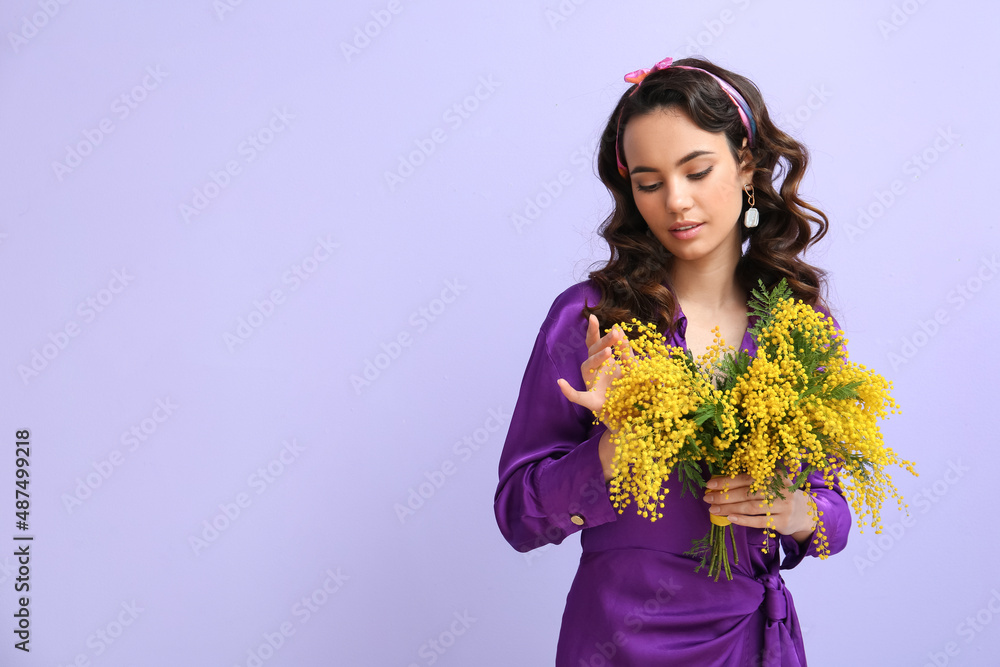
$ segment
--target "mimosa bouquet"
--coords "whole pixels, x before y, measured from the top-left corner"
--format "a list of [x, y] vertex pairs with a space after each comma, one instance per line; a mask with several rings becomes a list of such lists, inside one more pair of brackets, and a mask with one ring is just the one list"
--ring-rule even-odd
[[[618, 325], [630, 335], [631, 354], [619, 355], [620, 374], [608, 387], [601, 418], [612, 432], [617, 452], [609, 492], [619, 514], [634, 500], [638, 512], [653, 521], [664, 516], [666, 489], [663, 484], [676, 468], [684, 490], [698, 498], [707, 481], [704, 476], [748, 474], [752, 479], [749, 494], [761, 493], [769, 506], [784, 494], [804, 489], [817, 524], [813, 535], [820, 558], [829, 556], [829, 545], [806, 477], [818, 470], [829, 487], [836, 474], [861, 526], [867, 517], [877, 534], [881, 532], [880, 510], [886, 495], [895, 498], [901, 510], [906, 507], [885, 468], [897, 464], [915, 475], [912, 462], [902, 460], [884, 444], [877, 420], [900, 410], [889, 394], [891, 384], [878, 374], [848, 360], [844, 338], [831, 319], [793, 297], [784, 279], [769, 293], [762, 282], [748, 305], [758, 320], [750, 332], [758, 344], [756, 356], [726, 347], [716, 328], [714, 345], [698, 360], [682, 348], [667, 346], [655, 327], [635, 321]], [[712, 515], [709, 533], [687, 553], [700, 559], [717, 581], [721, 570], [732, 580], [727, 541], [732, 543], [734, 558], [738, 558], [731, 525], [725, 518]], [[762, 551], [775, 535], [770, 514]]]

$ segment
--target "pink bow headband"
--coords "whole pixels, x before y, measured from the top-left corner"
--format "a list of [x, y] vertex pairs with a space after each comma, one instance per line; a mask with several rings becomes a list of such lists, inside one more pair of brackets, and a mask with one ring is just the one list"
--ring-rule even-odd
[[[727, 95], [737, 108], [740, 118], [748, 133], [748, 144], [753, 145], [756, 128], [749, 105], [735, 88], [719, 77], [703, 69], [694, 67], [678, 65], [672, 65], [673, 57], [667, 57], [654, 65], [652, 68], [636, 70], [625, 75], [624, 81], [636, 84], [630, 96], [635, 94], [641, 83], [650, 72], [672, 67], [704, 72], [716, 80]], [[627, 177], [628, 173], [620, 158], [619, 144], [620, 138], [621, 112], [617, 123], [615, 152], [619, 172], [623, 178]]]

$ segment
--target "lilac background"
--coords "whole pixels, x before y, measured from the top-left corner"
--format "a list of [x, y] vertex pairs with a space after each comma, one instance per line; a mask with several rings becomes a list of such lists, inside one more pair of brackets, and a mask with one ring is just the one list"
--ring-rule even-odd
[[[990, 497], [996, 465], [995, 384], [998, 303], [996, 193], [999, 7], [987, 2], [804, 3], [748, 0], [699, 3], [552, 1], [512, 5], [453, 2], [342, 3], [185, 0], [170, 3], [10, 1], [0, 10], [0, 156], [0, 308], [5, 320], [0, 348], [1, 541], [13, 546], [14, 431], [31, 429], [32, 653], [12, 649], [15, 559], [0, 546], [0, 663], [14, 665], [459, 665], [551, 665], [562, 609], [579, 553], [578, 538], [524, 555], [505, 544], [491, 514], [498, 456], [531, 344], [552, 299], [606, 255], [594, 233], [610, 202], [592, 169], [594, 143], [631, 70], [697, 52], [752, 78], [763, 92], [773, 117], [811, 149], [812, 162], [802, 193], [831, 217], [831, 233], [811, 259], [831, 272], [830, 300], [849, 337], [852, 357], [891, 378], [904, 412], [883, 425], [888, 443], [919, 464], [920, 479], [895, 476], [911, 505], [907, 521], [887, 508], [885, 535], [853, 532], [845, 553], [789, 571], [811, 665], [993, 665], [1000, 648], [1000, 587]], [[57, 168], [73, 146], [87, 153], [71, 171]], [[386, 178], [412, 156], [418, 164], [390, 184]], [[184, 217], [198, 190], [204, 209]]]

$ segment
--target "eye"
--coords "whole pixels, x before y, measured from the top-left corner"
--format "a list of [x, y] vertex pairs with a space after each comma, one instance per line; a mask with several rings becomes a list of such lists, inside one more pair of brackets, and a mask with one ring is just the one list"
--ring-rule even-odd
[[[688, 175], [688, 178], [692, 180], [699, 180], [707, 176], [713, 169], [713, 167], [709, 167], [702, 171]], [[651, 192], [657, 190], [661, 185], [661, 183], [656, 183], [651, 185], [643, 185], [637, 184], [636, 189], [641, 192]]]

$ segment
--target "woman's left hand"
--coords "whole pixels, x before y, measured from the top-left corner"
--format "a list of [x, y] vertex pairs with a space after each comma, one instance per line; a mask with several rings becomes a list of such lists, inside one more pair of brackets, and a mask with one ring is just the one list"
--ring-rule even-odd
[[[800, 489], [793, 492], [783, 491], [784, 499], [776, 498], [770, 508], [765, 501], [763, 493], [750, 494], [751, 476], [744, 474], [733, 477], [715, 477], [710, 480], [704, 500], [710, 503], [710, 512], [727, 518], [736, 525], [762, 529], [768, 526], [769, 518], [773, 530], [783, 535], [790, 535], [802, 545], [811, 537], [816, 525], [815, 517], [811, 517], [811, 505], [804, 491]], [[728, 487], [728, 492], [722, 492], [723, 487]], [[786, 484], [791, 480], [786, 479]]]

